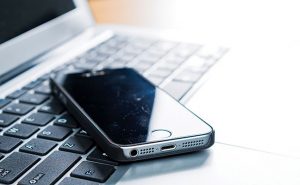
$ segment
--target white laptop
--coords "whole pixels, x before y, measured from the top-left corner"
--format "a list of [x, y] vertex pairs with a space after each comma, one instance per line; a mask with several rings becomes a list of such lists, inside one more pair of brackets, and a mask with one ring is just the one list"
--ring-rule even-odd
[[[297, 82], [300, 74], [292, 61], [288, 67], [279, 62], [277, 57], [269, 58], [264, 56], [283, 56], [273, 52], [255, 53], [261, 47], [243, 46], [239, 49], [217, 46], [209, 46], [184, 36], [165, 34], [142, 29], [118, 26], [106, 26], [96, 25], [91, 15], [86, 0], [34, 0], [29, 3], [24, 1], [18, 2], [5, 0], [0, 3], [0, 176], [0, 184], [50, 184], [71, 185], [84, 184], [88, 185], [107, 184], [300, 184], [299, 173], [300, 169], [299, 121], [297, 110], [300, 102]], [[126, 66], [134, 68], [155, 84], [168, 92], [172, 96], [209, 122], [216, 130], [216, 143], [210, 150], [183, 155], [128, 164], [119, 164], [108, 157], [101, 149], [97, 147], [89, 136], [51, 94], [48, 82], [49, 75], [67, 68], [91, 69], [107, 67], [117, 68]]]

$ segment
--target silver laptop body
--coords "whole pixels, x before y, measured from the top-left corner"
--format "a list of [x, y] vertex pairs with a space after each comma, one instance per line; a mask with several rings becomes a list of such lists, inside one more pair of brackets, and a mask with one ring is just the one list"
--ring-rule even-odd
[[[206, 91], [204, 83], [213, 74], [216, 80], [215, 84], [220, 85], [222, 82], [215, 73], [224, 70], [224, 62], [218, 60], [229, 50], [223, 47], [214, 46], [210, 47], [190, 38], [186, 35], [170, 34], [170, 32], [160, 32], [115, 25], [97, 25], [92, 17], [86, 1], [82, 0], [74, 0], [74, 7], [49, 21], [1, 43], [0, 48], [0, 99], [6, 99], [15, 92], [27, 86], [26, 92], [35, 93], [38, 87], [31, 83], [56, 70], [73, 65], [77, 67], [91, 67], [84, 62], [77, 65], [76, 60], [81, 59], [98, 47], [106, 43], [110, 43], [110, 39], [117, 38], [121, 40], [125, 37], [145, 45], [156, 42], [176, 43], [190, 49], [194, 53], [187, 56], [183, 63], [169, 74], [163, 78], [165, 71], [155, 71], [166, 61], [162, 60], [146, 69], [144, 63], [138, 64], [136, 59], [126, 64], [114, 63], [105, 59], [105, 63], [92, 67], [119, 67], [124, 65], [136, 68], [148, 78], [161, 87], [201, 116], [202, 110], [206, 119], [211, 120], [213, 126], [216, 119], [220, 123], [216, 115], [211, 115], [213, 109], [206, 100], [210, 90], [221, 89], [211, 85]], [[296, 159], [282, 156], [271, 152], [244, 147], [239, 142], [237, 146], [228, 135], [235, 132], [228, 127], [220, 139], [226, 141], [225, 135], [229, 139], [227, 143], [218, 142], [213, 148], [203, 152], [124, 165], [116, 165], [114, 173], [106, 180], [104, 184], [159, 184], [163, 183], [168, 184], [243, 184], [247, 181], [251, 184], [278, 184], [286, 179], [291, 179], [288, 184], [299, 184], [295, 171], [299, 171], [300, 161]], [[100, 184], [98, 181], [86, 176], [74, 175], [77, 168], [85, 161], [99, 163], [98, 159], [91, 159], [91, 155], [95, 149], [94, 144], [85, 154], [81, 154], [81, 159], [60, 174], [58, 178], [50, 179], [57, 184], [73, 184], [77, 183], [86, 184]], [[71, 137], [84, 134], [79, 127], [72, 128], [72, 133], [58, 143], [46, 155], [39, 155], [40, 160], [29, 167], [13, 180], [10, 184], [16, 184], [25, 182], [37, 184], [47, 177], [42, 173], [38, 173], [32, 178], [28, 180], [28, 176], [55, 151], [61, 151], [61, 147], [67, 145], [66, 141]], [[49, 126], [55, 126], [64, 123], [57, 123], [61, 113], [45, 125], [40, 126], [38, 130], [29, 137], [22, 139], [22, 142], [10, 151], [5, 153], [0, 162], [0, 167], [15, 152], [23, 153], [21, 148], [44, 131]], [[33, 113], [38, 113], [51, 99], [37, 105], [34, 109], [22, 116], [16, 121], [7, 126], [3, 126], [0, 135], [10, 137], [8, 132], [16, 132], [15, 125], [23, 124], [23, 120]], [[199, 76], [191, 76], [181, 73], [186, 66], [192, 67]], [[19, 98], [11, 98], [9, 103], [1, 107], [0, 114], [13, 103], [19, 103]], [[175, 86], [176, 79], [190, 85], [188, 86]], [[4, 174], [4, 179], [8, 178], [6, 169], [0, 169], [0, 176]], [[286, 170], [275, 170], [271, 164], [278, 164], [278, 168]], [[246, 160], [237, 160], [241, 158], [251, 159], [252, 163]], [[203, 93], [198, 91], [204, 85]], [[217, 126], [216, 134], [218, 139], [218, 128], [222, 126]], [[86, 171], [86, 173], [92, 175], [92, 171]], [[63, 1], [68, 4], [73, 1]], [[48, 90], [42, 89], [43, 94]], [[183, 92], [184, 87], [189, 87]], [[236, 174], [241, 174], [237, 179]], [[170, 47], [167, 43], [164, 47]], [[212, 102], [213, 97], [208, 98]], [[206, 103], [200, 106], [201, 102]], [[206, 105], [210, 109], [205, 109]], [[14, 133], [10, 133], [14, 137]]]

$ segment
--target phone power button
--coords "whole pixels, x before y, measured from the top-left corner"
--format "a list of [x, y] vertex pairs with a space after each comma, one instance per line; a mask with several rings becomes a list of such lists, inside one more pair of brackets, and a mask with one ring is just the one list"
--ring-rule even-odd
[[152, 136], [153, 137], [158, 139], [163, 138], [167, 138], [171, 136], [172, 134], [170, 131], [162, 129], [156, 129], [158, 130], [153, 130], [151, 134]]

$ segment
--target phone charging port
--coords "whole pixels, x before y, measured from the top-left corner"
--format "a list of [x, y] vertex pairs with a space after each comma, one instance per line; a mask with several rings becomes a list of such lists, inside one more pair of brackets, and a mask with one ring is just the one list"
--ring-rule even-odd
[[176, 145], [165, 145], [167, 146], [162, 146], [161, 149], [161, 151], [165, 151], [174, 150], [176, 147]]

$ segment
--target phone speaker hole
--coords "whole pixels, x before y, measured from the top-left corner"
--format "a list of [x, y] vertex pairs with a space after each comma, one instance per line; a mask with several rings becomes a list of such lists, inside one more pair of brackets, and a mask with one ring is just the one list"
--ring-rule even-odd
[[198, 140], [190, 141], [182, 143], [182, 147], [184, 148], [193, 147], [200, 146], [204, 145], [204, 140], [202, 139], [200, 140]]
[[139, 150], [139, 154], [144, 155], [154, 153], [154, 148], [144, 148], [146, 149], [141, 149]]

